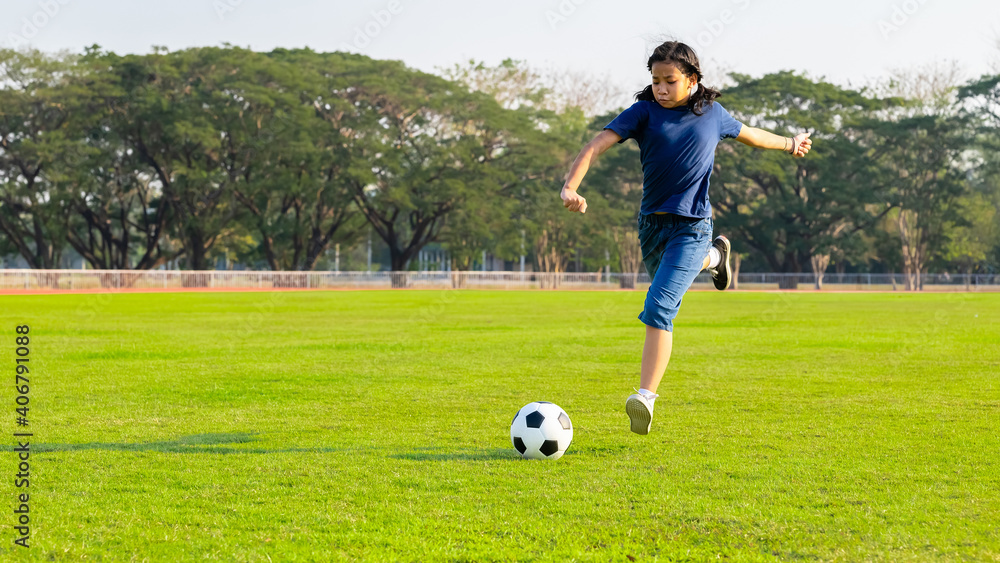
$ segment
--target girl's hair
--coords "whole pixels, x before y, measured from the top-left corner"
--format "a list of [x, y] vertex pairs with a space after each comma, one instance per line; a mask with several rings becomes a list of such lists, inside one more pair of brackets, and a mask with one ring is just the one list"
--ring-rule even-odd
[[[647, 68], [651, 73], [653, 64], [657, 62], [665, 62], [674, 64], [686, 77], [696, 76], [697, 80], [697, 91], [689, 97], [688, 105], [696, 115], [702, 115], [706, 105], [710, 106], [713, 100], [721, 96], [720, 92], [712, 88], [706, 87], [702, 82], [703, 77], [698, 58], [693, 49], [684, 43], [677, 41], [667, 41], [655, 48], [647, 63]], [[656, 101], [652, 89], [652, 84], [648, 84], [643, 90], [635, 94], [636, 101]]]

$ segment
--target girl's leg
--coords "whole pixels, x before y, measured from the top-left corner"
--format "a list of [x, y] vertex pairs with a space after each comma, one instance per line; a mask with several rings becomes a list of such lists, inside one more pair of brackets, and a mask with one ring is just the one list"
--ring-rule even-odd
[[672, 348], [672, 332], [646, 325], [646, 332], [642, 358], [640, 377], [640, 388], [645, 389], [655, 393], [669, 361]]
[[[646, 389], [655, 393], [661, 380], [669, 361], [672, 349], [672, 332], [646, 325], [646, 333], [643, 351], [640, 375], [640, 389]], [[711, 255], [706, 255], [701, 266], [701, 270], [707, 269], [711, 264]]]
[[640, 376], [640, 389], [626, 400], [625, 410], [629, 417], [632, 432], [642, 435], [648, 434], [650, 429], [656, 390], [668, 364], [672, 347], [673, 320], [679, 309], [683, 296], [705, 264], [711, 243], [712, 227], [711, 219], [695, 221], [671, 219], [670, 226], [664, 229], [659, 237], [659, 243], [648, 255], [644, 251], [644, 260], [652, 278], [642, 312], [638, 317], [646, 326], [646, 337], [644, 345]]
[[[640, 374], [640, 389], [647, 389], [655, 394], [669, 361], [672, 349], [672, 332], [647, 325]], [[701, 267], [702, 271], [710, 266], [710, 255], [706, 255]]]

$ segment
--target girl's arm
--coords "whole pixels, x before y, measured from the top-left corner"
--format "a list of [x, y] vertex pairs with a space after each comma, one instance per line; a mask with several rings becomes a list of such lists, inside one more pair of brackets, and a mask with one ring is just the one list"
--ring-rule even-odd
[[812, 142], [809, 138], [810, 133], [802, 133], [792, 138], [779, 136], [765, 130], [744, 125], [736, 139], [746, 145], [757, 148], [782, 150], [791, 154], [796, 157], [802, 157], [810, 151]]
[[600, 133], [583, 148], [573, 163], [560, 195], [565, 207], [571, 211], [585, 213], [587, 207], [586, 200], [576, 192], [593, 159], [621, 140], [621, 136], [609, 129], [605, 129]]

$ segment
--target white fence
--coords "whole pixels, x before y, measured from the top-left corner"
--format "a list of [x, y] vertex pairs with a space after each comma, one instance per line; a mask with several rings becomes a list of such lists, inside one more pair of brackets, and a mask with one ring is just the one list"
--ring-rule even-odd
[[[230, 289], [370, 289], [401, 288], [430, 289], [646, 289], [650, 282], [648, 274], [592, 273], [540, 273], [461, 271], [353, 272], [192, 271], [148, 270], [58, 270], [0, 269], [0, 290], [93, 290], [194, 289], [207, 288]], [[825, 274], [821, 288], [829, 290], [903, 291], [905, 286], [903, 274]], [[733, 288], [755, 290], [816, 290], [815, 276], [808, 274], [740, 273]], [[919, 277], [924, 291], [1000, 291], [1000, 275], [967, 275], [926, 274]], [[692, 287], [698, 289], [714, 289], [710, 275], [702, 271]]]

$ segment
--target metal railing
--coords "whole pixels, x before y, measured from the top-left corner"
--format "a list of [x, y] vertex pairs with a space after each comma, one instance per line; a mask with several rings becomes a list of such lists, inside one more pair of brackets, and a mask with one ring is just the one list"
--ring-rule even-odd
[[[376, 289], [399, 288], [426, 289], [647, 289], [650, 282], [648, 274], [597, 273], [545, 273], [535, 272], [483, 271], [323, 272], [129, 270], [58, 270], [0, 269], [0, 290], [102, 290], [241, 289]], [[866, 291], [905, 291], [906, 281], [904, 274], [825, 274], [819, 286], [813, 274], [739, 273], [733, 289], [750, 290], [807, 290], [820, 289]], [[1000, 274], [924, 274], [915, 278], [915, 286], [925, 291], [1000, 291]], [[712, 281], [708, 272], [701, 272], [691, 289], [713, 289]]]

